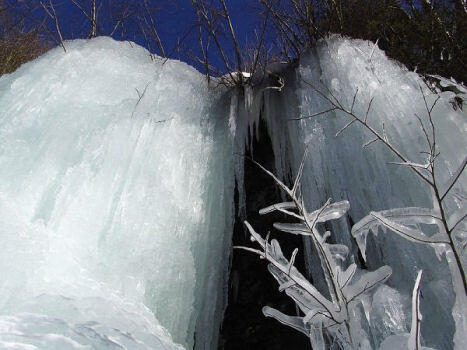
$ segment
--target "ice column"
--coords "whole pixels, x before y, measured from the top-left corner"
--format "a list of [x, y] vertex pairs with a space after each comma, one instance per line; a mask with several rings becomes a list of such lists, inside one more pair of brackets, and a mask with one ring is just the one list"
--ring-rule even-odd
[[191, 349], [195, 341], [199, 347], [213, 348], [217, 341], [217, 331], [222, 314], [228, 247], [232, 225], [233, 197], [232, 145], [223, 107], [216, 104], [222, 91], [210, 91], [201, 73], [178, 61], [151, 60], [147, 50], [127, 42], [116, 42], [107, 37], [92, 40], [67, 42], [67, 52], [55, 49], [12, 74], [0, 77], [0, 252], [0, 342], [21, 343], [62, 349], [59, 340], [70, 344], [100, 346], [109, 342], [129, 348], [176, 348], [172, 341]]

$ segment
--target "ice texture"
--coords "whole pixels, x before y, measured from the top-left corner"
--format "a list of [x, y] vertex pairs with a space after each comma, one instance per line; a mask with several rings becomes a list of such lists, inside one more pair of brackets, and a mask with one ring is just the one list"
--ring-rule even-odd
[[379, 345], [381, 341], [392, 335], [396, 335], [404, 333], [408, 333], [408, 320], [410, 313], [410, 301], [408, 297], [404, 298], [401, 294], [394, 289], [385, 285], [378, 288], [374, 294], [371, 302], [372, 312], [370, 322], [373, 332], [372, 332], [376, 345]]
[[109, 38], [67, 42], [67, 53], [57, 48], [13, 73], [0, 78], [0, 343], [2, 348], [80, 349], [89, 348], [167, 349], [192, 348], [194, 342], [200, 348], [215, 348], [225, 300], [224, 295], [233, 212], [234, 183], [232, 159], [232, 142], [222, 101], [222, 90], [211, 90], [200, 73], [183, 63], [171, 60], [151, 59], [148, 51], [130, 42], [116, 42]]
[[[381, 143], [372, 142], [373, 138], [357, 123], [349, 124], [350, 119], [339, 111], [329, 111], [331, 105], [316, 90], [329, 98], [334, 98], [361, 117], [365, 115], [372, 100], [368, 121], [376, 129], [383, 134], [417, 166], [426, 164], [425, 148], [426, 142], [415, 113], [428, 124], [421, 88], [430, 106], [437, 97], [427, 86], [422, 77], [390, 59], [371, 42], [332, 36], [321, 41], [301, 58], [297, 68], [277, 65], [271, 68], [272, 73], [283, 77], [285, 84], [281, 91], [257, 88], [243, 123], [255, 124], [260, 110], [265, 119], [275, 155], [275, 169], [271, 169], [279, 179], [292, 180], [299, 171], [302, 155], [307, 147], [309, 155], [303, 171], [301, 190], [307, 208], [320, 208], [329, 197], [336, 202], [346, 200], [350, 203], [348, 216], [332, 222], [327, 229], [336, 233], [335, 242], [354, 247], [351, 255], [358, 256], [357, 247], [350, 231], [353, 224], [368, 216], [368, 227], [362, 227], [359, 245], [366, 260], [364, 267], [373, 270], [382, 265], [389, 265], [394, 271], [387, 283], [405, 298], [410, 297], [418, 269], [424, 269], [424, 279], [420, 309], [423, 314], [422, 338], [425, 346], [441, 349], [466, 349], [467, 319], [467, 304], [459, 274], [450, 272], [454, 257], [440, 243], [435, 250], [432, 246], [409, 241], [386, 228], [389, 224], [399, 229], [400, 233], [423, 234], [430, 240], [446, 239], [432, 230], [433, 218], [429, 215], [439, 209], [433, 207], [430, 190], [407, 166], [388, 163], [399, 162]], [[467, 125], [466, 110], [453, 105], [454, 91], [439, 92], [440, 99], [433, 110], [433, 121], [437, 131], [436, 140], [440, 154], [437, 159], [439, 183], [448, 187], [464, 163], [467, 149]], [[464, 170], [447, 200], [447, 211], [454, 222], [465, 214], [467, 174]], [[326, 290], [326, 283], [310, 239], [304, 236], [308, 270], [313, 276], [314, 285], [321, 291]], [[386, 211], [399, 215], [383, 224], [370, 214]], [[457, 229], [456, 238], [461, 242], [466, 239], [466, 220]], [[460, 93], [466, 89], [449, 79], [442, 79], [443, 84], [457, 85]], [[302, 231], [299, 226], [286, 226], [288, 232], [298, 233]], [[373, 332], [380, 335], [386, 332], [380, 323]], [[366, 235], [366, 250], [363, 251], [363, 239]], [[463, 263], [465, 267], [467, 254], [463, 254]], [[368, 232], [380, 230], [377, 236]], [[314, 118], [305, 118], [320, 113]], [[266, 208], [265, 213], [273, 209]]]
[[[275, 228], [282, 231], [311, 237], [314, 247], [317, 251], [328, 289], [324, 295], [294, 267], [294, 263], [298, 249], [294, 250], [289, 261], [283, 254], [279, 242], [274, 239], [269, 244], [267, 236], [265, 240], [245, 221], [252, 239], [260, 245], [261, 251], [243, 247], [243, 249], [254, 252], [269, 262], [268, 269], [279, 284], [279, 291], [285, 291], [305, 316], [289, 316], [269, 306], [263, 308], [264, 314], [307, 335], [313, 349], [325, 349], [325, 335], [330, 336], [332, 343], [339, 348], [349, 350], [353, 349], [370, 350], [371, 344], [360, 318], [362, 308], [368, 323], [370, 319], [372, 292], [389, 278], [392, 272], [391, 267], [383, 266], [374, 271], [358, 271], [355, 262], [342, 270], [341, 263], [346, 261], [349, 250], [345, 245], [326, 242], [331, 236], [330, 230], [321, 234], [317, 228], [317, 224], [341, 218], [349, 210], [349, 203], [345, 201], [332, 203], [328, 200], [324, 206], [309, 214], [302, 201], [295, 196], [299, 187], [306, 153], [291, 190], [276, 178], [276, 182], [288, 195], [293, 201], [295, 208], [291, 208], [290, 202], [280, 203], [260, 210], [260, 214], [278, 210], [302, 221], [300, 224], [274, 224]], [[289, 210], [284, 210], [285, 205]]]
[[[399, 161], [355, 123], [333, 110], [315, 117], [293, 120], [329, 110], [329, 103], [316, 93], [315, 87], [363, 116], [372, 100], [368, 120], [411, 160], [411, 165], [424, 166], [427, 157], [419, 152], [425, 140], [414, 114], [423, 117], [426, 113], [420, 87], [430, 104], [435, 98], [420, 76], [386, 57], [373, 43], [330, 36], [305, 53], [296, 66], [277, 63], [268, 67], [268, 76], [259, 84], [245, 86], [243, 91], [209, 88], [202, 75], [182, 62], [150, 58], [149, 52], [134, 44], [105, 38], [68, 42], [66, 54], [57, 48], [0, 80], [0, 347], [14, 349], [123, 348], [173, 349], [184, 348], [212, 349], [217, 347], [217, 334], [224, 309], [228, 258], [234, 207], [234, 175], [238, 185], [240, 215], [245, 215], [245, 196], [242, 184], [244, 159], [233, 154], [243, 154], [262, 117], [266, 123], [275, 156], [275, 175], [286, 183], [295, 178], [302, 179], [286, 190], [302, 194], [307, 209], [322, 208], [330, 197], [335, 204], [326, 215], [334, 221], [325, 224], [334, 235], [328, 251], [347, 268], [339, 268], [340, 282], [352, 275], [357, 283], [346, 290], [352, 295], [365, 280], [356, 268], [373, 271], [388, 264], [393, 274], [371, 298], [363, 298], [351, 318], [363, 331], [361, 348], [395, 349], [406, 346], [412, 289], [418, 270], [424, 270], [419, 307], [423, 315], [421, 335], [425, 347], [450, 350], [467, 348], [467, 305], [465, 293], [458, 291], [459, 275], [450, 271], [453, 256], [442, 246], [434, 248], [409, 241], [391, 231], [388, 226], [416, 236], [433, 237], [432, 199], [427, 187], [404, 165], [388, 164]], [[453, 85], [457, 88], [442, 92], [432, 115], [437, 131], [439, 181], [448, 189], [466, 160], [467, 136], [466, 110], [453, 103], [456, 90], [465, 96], [465, 88], [451, 80], [436, 76], [442, 86]], [[316, 296], [326, 292], [328, 283], [309, 237], [303, 237], [308, 273], [312, 274]], [[467, 176], [465, 170], [448, 197], [448, 209], [451, 225], [464, 216]], [[264, 312], [300, 328], [296, 320], [268, 308]], [[262, 215], [275, 210], [290, 211], [290, 201], [265, 208]], [[303, 235], [303, 227], [287, 223], [277, 228]], [[456, 240], [466, 240], [466, 221], [457, 225]], [[355, 244], [350, 227], [364, 218], [359, 230]], [[325, 343], [320, 330], [311, 334], [316, 344]], [[305, 149], [309, 152], [303, 169], [300, 165]], [[290, 291], [294, 288], [282, 281], [281, 290]]]

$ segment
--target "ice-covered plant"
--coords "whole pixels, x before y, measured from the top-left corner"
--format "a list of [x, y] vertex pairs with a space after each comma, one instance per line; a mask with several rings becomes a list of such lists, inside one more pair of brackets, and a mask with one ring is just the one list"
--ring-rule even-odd
[[[284, 291], [295, 303], [303, 315], [289, 316], [269, 306], [262, 307], [265, 316], [274, 318], [283, 324], [301, 332], [309, 338], [313, 350], [324, 350], [327, 344], [325, 339], [330, 337], [332, 344], [329, 348], [371, 350], [372, 348], [363, 328], [359, 310], [363, 309], [366, 319], [370, 320], [372, 294], [376, 287], [387, 280], [393, 272], [389, 266], [383, 266], [371, 272], [358, 269], [356, 264], [352, 263], [343, 268], [349, 252], [348, 246], [340, 244], [327, 243], [332, 232], [328, 231], [322, 233], [317, 229], [317, 224], [340, 218], [347, 212], [350, 206], [348, 200], [333, 203], [329, 200], [319, 209], [308, 212], [304, 203], [300, 184], [306, 153], [305, 153], [292, 189], [288, 187], [272, 173], [256, 162], [251, 160], [271, 177], [284, 190], [291, 201], [274, 204], [258, 211], [262, 215], [278, 211], [297, 219], [299, 223], [275, 223], [274, 227], [283, 232], [310, 237], [317, 251], [326, 282], [327, 297], [301, 274], [295, 266], [295, 259], [298, 252], [298, 247], [293, 251], [289, 259], [285, 257], [278, 241], [274, 239], [269, 242], [269, 234], [264, 238], [245, 220], [245, 224], [251, 236], [251, 240], [259, 245], [261, 249], [239, 246], [233, 248], [249, 251], [268, 261], [268, 269], [279, 284], [279, 292]], [[399, 349], [418, 350], [433, 350], [421, 346], [420, 331], [421, 316], [420, 311], [420, 286], [422, 271], [419, 271], [412, 293], [412, 320], [410, 333], [392, 335], [382, 341], [379, 350]]]
[[[428, 185], [432, 194], [432, 208], [408, 207], [372, 212], [355, 225], [352, 229], [352, 234], [356, 239], [363, 256], [365, 259], [366, 239], [368, 232], [378, 233], [379, 228], [388, 229], [411, 241], [429, 245], [435, 248], [438, 254], [448, 253], [448, 260], [454, 279], [460, 279], [460, 287], [463, 291], [464, 297], [467, 293], [467, 282], [463, 262], [463, 257], [467, 243], [467, 236], [461, 227], [467, 218], [467, 204], [465, 192], [458, 195], [457, 200], [459, 207], [455, 212], [448, 213], [446, 199], [458, 181], [467, 165], [467, 153], [457, 169], [446, 183], [440, 183], [439, 176], [440, 170], [437, 161], [440, 153], [437, 143], [437, 135], [432, 115], [440, 96], [435, 99], [433, 103], [429, 104], [425, 95], [420, 87], [426, 113], [425, 123], [420, 116], [415, 115], [425, 139], [427, 147], [419, 152], [425, 156], [424, 162], [419, 162], [409, 159], [390, 139], [387, 134], [383, 123], [381, 128], [371, 122], [370, 114], [373, 98], [369, 102], [365, 115], [358, 115], [354, 110], [358, 89], [356, 91], [351, 106], [346, 106], [332, 93], [328, 87], [324, 86], [329, 95], [308, 82], [303, 82], [308, 85], [320, 96], [330, 104], [330, 108], [322, 112], [306, 117], [295, 118], [295, 120], [317, 117], [332, 111], [339, 111], [350, 120], [336, 133], [337, 137], [354, 124], [359, 125], [369, 132], [371, 139], [363, 145], [364, 148], [376, 142], [382, 143], [399, 161], [391, 163], [400, 166], [407, 167]], [[437, 232], [430, 236], [420, 229], [420, 224], [437, 225]]]
[[263, 307], [263, 313], [307, 335], [314, 350], [325, 350], [325, 335], [331, 338], [333, 343], [344, 349], [370, 349], [370, 344], [361, 325], [360, 312], [362, 306], [367, 319], [369, 318], [370, 306], [369, 299], [374, 288], [388, 279], [392, 271], [389, 266], [383, 266], [374, 271], [357, 270], [355, 262], [343, 268], [349, 251], [346, 245], [329, 243], [330, 231], [320, 232], [316, 224], [342, 217], [349, 209], [348, 200], [333, 203], [329, 200], [320, 208], [310, 212], [306, 209], [300, 189], [300, 184], [305, 158], [304, 156], [292, 188], [288, 187], [273, 174], [255, 162], [262, 170], [269, 174], [292, 201], [275, 204], [261, 210], [259, 214], [266, 214], [274, 211], [278, 211], [297, 219], [299, 223], [275, 223], [274, 227], [281, 231], [298, 235], [309, 236], [317, 252], [326, 281], [327, 291], [320, 291], [297, 270], [294, 265], [298, 249], [294, 250], [290, 259], [285, 257], [277, 240], [270, 241], [267, 236], [264, 240], [249, 223], [245, 222], [253, 241], [260, 245], [260, 249], [245, 247], [234, 247], [255, 253], [269, 262], [269, 271], [279, 283], [279, 291], [283, 291], [292, 298], [302, 312], [304, 316], [288, 316], [270, 307]]
[[[425, 117], [415, 116], [425, 140], [426, 148], [419, 150], [425, 159], [421, 161], [413, 160], [395, 145], [386, 132], [384, 123], [379, 126], [371, 116], [372, 97], [363, 116], [354, 111], [355, 102], [358, 94], [358, 88], [353, 97], [351, 105], [347, 106], [335, 96], [329, 88], [323, 84], [325, 90], [321, 91], [312, 84], [303, 80], [308, 85], [320, 96], [330, 104], [328, 109], [310, 116], [294, 118], [296, 120], [315, 117], [335, 111], [349, 120], [336, 134], [337, 137], [353, 125], [358, 125], [366, 130], [370, 136], [369, 140], [363, 144], [363, 149], [375, 143], [380, 143], [391, 152], [396, 159], [392, 164], [409, 168], [416, 175], [427, 185], [431, 192], [431, 208], [412, 207], [394, 208], [377, 212], [373, 211], [354, 225], [352, 229], [352, 234], [357, 241], [363, 257], [366, 261], [366, 244], [368, 233], [378, 234], [379, 229], [391, 231], [410, 241], [427, 245], [434, 247], [439, 259], [444, 253], [451, 272], [454, 290], [456, 294], [456, 300], [453, 310], [453, 316], [456, 323], [456, 333], [454, 341], [456, 348], [463, 348], [467, 323], [464, 318], [467, 311], [467, 283], [465, 271], [465, 252], [467, 245], [466, 223], [467, 213], [467, 196], [463, 188], [454, 194], [452, 190], [456, 187], [467, 165], [467, 154], [463, 156], [463, 160], [447, 182], [442, 182], [439, 175], [446, 171], [440, 167], [439, 159], [440, 151], [437, 142], [437, 132], [433, 118], [433, 112], [440, 98], [439, 94], [430, 104], [421, 87], [420, 88], [425, 110]], [[430, 225], [435, 227], [436, 232], [430, 235], [428, 231], [422, 229], [421, 225]], [[458, 209], [452, 210], [448, 205], [448, 198], [453, 198]]]
[[420, 333], [420, 328], [422, 317], [420, 311], [420, 285], [422, 274], [422, 269], [418, 273], [413, 290], [412, 295], [412, 314], [411, 329], [410, 334], [402, 334], [392, 335], [386, 338], [382, 343], [379, 350], [385, 350], [404, 349], [406, 346], [408, 350], [434, 350], [431, 348], [421, 346]]

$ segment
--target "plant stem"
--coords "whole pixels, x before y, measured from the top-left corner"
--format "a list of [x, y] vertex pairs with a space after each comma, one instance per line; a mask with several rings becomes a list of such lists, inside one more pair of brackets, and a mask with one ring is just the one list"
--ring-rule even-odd
[[456, 248], [455, 243], [452, 236], [452, 232], [449, 228], [445, 211], [443, 205], [442, 199], [441, 199], [438, 186], [436, 184], [436, 180], [434, 176], [434, 170], [432, 173], [433, 182], [434, 184], [433, 189], [439, 209], [441, 217], [441, 221], [445, 230], [446, 234], [449, 239], [449, 244], [453, 252], [458, 269], [462, 279], [464, 289], [464, 293], [467, 294], [467, 283], [466, 278], [463, 267], [461, 258]]

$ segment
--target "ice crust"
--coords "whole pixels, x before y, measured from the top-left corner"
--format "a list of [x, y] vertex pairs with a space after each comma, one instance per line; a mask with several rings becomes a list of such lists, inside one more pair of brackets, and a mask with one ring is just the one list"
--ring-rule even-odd
[[0, 78], [0, 340], [5, 348], [32, 345], [42, 349], [94, 348], [163, 349], [192, 348], [195, 341], [200, 348], [215, 348], [224, 304], [224, 286], [227, 276], [228, 244], [231, 240], [234, 184], [231, 143], [226, 120], [215, 102], [222, 100], [220, 90], [211, 91], [200, 73], [179, 61], [151, 60], [147, 50], [127, 42], [117, 42], [106, 37], [92, 40], [67, 42], [67, 53], [57, 48], [35, 61], [24, 65], [14, 73]]

